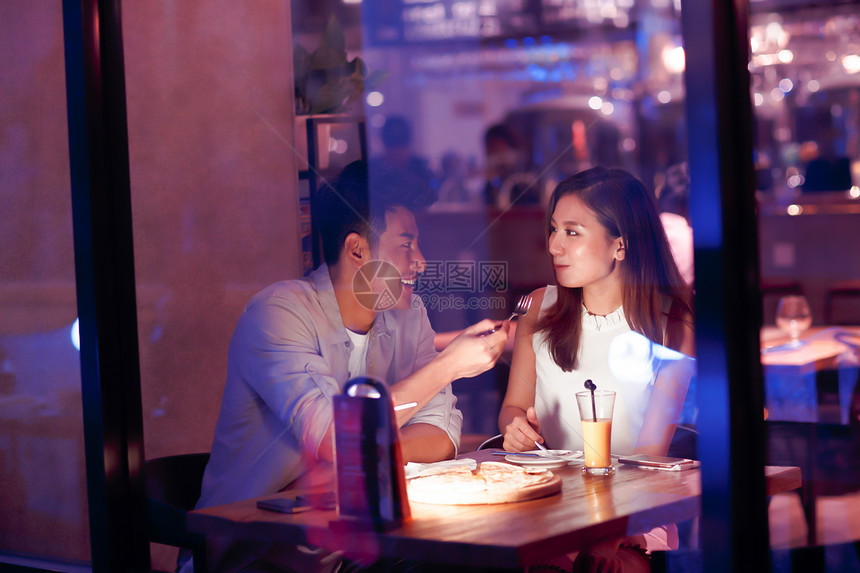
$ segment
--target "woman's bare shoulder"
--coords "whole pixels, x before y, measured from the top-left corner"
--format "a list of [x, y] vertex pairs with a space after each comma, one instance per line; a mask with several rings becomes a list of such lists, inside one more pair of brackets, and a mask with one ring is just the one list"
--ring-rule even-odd
[[539, 310], [544, 298], [547, 290], [551, 287], [541, 287], [531, 292], [529, 296], [532, 298], [532, 302], [531, 306], [529, 310], [531, 312], [536, 309]]
[[535, 290], [530, 293], [531, 301], [531, 306], [530, 304], [528, 315], [533, 317], [536, 321], [544, 302], [544, 299], [548, 296], [552, 296], [551, 290], [555, 287], [548, 286], [546, 287], [542, 287]]

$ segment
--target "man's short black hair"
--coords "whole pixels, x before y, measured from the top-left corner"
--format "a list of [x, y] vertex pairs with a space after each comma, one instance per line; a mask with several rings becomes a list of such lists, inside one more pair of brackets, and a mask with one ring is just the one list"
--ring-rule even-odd
[[366, 161], [355, 161], [345, 167], [335, 181], [323, 185], [317, 193], [313, 205], [313, 217], [322, 239], [323, 260], [330, 265], [337, 263], [346, 237], [351, 233], [357, 233], [368, 240], [373, 248], [386, 227], [385, 214], [393, 211], [398, 207], [402, 207], [414, 213], [424, 210], [436, 200], [435, 194], [425, 182], [405, 171], [374, 163], [368, 168]]

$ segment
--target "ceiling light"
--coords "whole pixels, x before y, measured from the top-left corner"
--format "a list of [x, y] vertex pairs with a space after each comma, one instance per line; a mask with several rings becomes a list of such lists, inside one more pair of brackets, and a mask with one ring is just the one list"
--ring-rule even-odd
[[842, 65], [847, 73], [852, 74], [860, 72], [860, 56], [854, 54], [850, 54], [842, 57]]
[[665, 45], [662, 50], [661, 55], [662, 62], [666, 70], [671, 73], [682, 73], [685, 68], [685, 55], [684, 48], [680, 46]]
[[379, 107], [384, 101], [384, 97], [382, 93], [378, 91], [373, 91], [367, 94], [366, 99], [367, 104], [372, 107]]

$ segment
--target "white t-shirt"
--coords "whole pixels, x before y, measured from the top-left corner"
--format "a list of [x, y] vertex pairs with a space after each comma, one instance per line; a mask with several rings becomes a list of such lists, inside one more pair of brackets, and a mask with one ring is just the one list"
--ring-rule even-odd
[[351, 348], [348, 365], [349, 377], [350, 379], [366, 375], [366, 362], [368, 343], [368, 333], [360, 334], [347, 329], [346, 330], [351, 342]]

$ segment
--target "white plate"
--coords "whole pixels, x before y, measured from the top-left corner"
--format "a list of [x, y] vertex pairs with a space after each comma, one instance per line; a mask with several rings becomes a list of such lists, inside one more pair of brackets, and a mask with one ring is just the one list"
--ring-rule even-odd
[[[504, 460], [526, 467], [538, 467], [546, 469], [551, 469], [565, 466], [571, 462], [582, 459], [582, 453], [577, 451], [567, 455], [552, 458], [511, 455], [506, 455]], [[556, 454], [565, 452], [565, 450], [549, 450], [549, 454]], [[523, 453], [540, 453], [539, 449]]]

